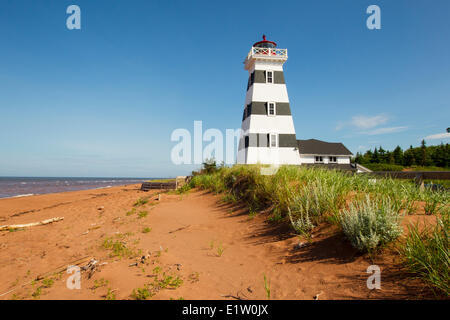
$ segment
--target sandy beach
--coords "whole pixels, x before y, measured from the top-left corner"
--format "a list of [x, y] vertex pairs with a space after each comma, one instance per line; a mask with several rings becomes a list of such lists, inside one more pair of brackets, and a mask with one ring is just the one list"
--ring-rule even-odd
[[[395, 254], [390, 254], [388, 250], [379, 256], [360, 255], [330, 224], [317, 227], [309, 244], [282, 226], [269, 223], [264, 215], [249, 216], [245, 208], [221, 203], [220, 197], [207, 192], [194, 190], [184, 195], [139, 191], [139, 184], [103, 189], [69, 192], [0, 200], [0, 225], [32, 223], [55, 217], [65, 217], [61, 221], [46, 225], [0, 232], [0, 299], [134, 299], [133, 292], [151, 283], [158, 283], [153, 299], [268, 299], [268, 287], [271, 299], [414, 299], [430, 297], [420, 281], [406, 277]], [[86, 266], [90, 259], [97, 261], [93, 272], [85, 271], [81, 273], [81, 289], [67, 289], [66, 282], [69, 276], [65, 267], [82, 260], [79, 266]], [[369, 290], [366, 285], [367, 266], [377, 264], [382, 270], [382, 290]], [[121, 243], [126, 250], [117, 252], [107, 243]]]

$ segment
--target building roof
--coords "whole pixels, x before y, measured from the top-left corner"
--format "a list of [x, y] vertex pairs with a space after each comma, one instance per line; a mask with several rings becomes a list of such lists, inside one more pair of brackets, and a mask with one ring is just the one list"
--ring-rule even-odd
[[253, 47], [270, 48], [274, 48], [278, 45], [275, 42], [266, 40], [266, 36], [264, 34], [263, 36], [263, 40], [255, 43], [254, 42]]
[[301, 154], [324, 155], [344, 155], [349, 156], [354, 155], [341, 143], [326, 142], [314, 139], [309, 139], [307, 140], [297, 140], [300, 155]]

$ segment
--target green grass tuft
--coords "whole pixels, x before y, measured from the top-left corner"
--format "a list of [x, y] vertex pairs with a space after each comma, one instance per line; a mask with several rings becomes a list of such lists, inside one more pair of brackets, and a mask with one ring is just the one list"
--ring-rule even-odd
[[433, 228], [426, 228], [420, 232], [417, 225], [409, 227], [409, 234], [404, 245], [400, 251], [406, 265], [409, 268], [410, 272], [423, 279], [439, 292], [444, 294], [448, 297], [450, 294], [450, 257], [449, 250], [450, 246], [449, 239], [449, 234], [450, 220], [448, 215], [446, 215], [439, 219], [437, 225]]

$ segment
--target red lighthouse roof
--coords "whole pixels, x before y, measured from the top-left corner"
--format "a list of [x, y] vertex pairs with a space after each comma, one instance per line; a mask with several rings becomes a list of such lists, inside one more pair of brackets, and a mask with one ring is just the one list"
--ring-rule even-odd
[[263, 41], [260, 41], [253, 44], [253, 47], [268, 48], [274, 48], [278, 45], [275, 42], [266, 40], [266, 36], [264, 34], [263, 36]]

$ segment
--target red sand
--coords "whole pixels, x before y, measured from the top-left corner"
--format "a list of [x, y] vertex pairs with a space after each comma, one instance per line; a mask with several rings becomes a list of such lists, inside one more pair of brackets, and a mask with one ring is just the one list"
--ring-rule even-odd
[[[304, 241], [284, 227], [267, 223], [264, 214], [251, 218], [245, 209], [219, 203], [220, 197], [204, 192], [194, 191], [184, 196], [163, 194], [161, 201], [154, 200], [157, 196], [152, 196], [149, 203], [137, 208], [136, 213], [126, 216], [137, 199], [156, 194], [138, 191], [138, 185], [62, 193], [0, 200], [0, 225], [35, 222], [54, 217], [64, 217], [63, 221], [12, 232], [0, 232], [0, 294], [13, 290], [0, 299], [103, 299], [109, 288], [118, 299], [130, 299], [132, 291], [154, 281], [156, 270], [160, 269], [159, 276], [164, 272], [168, 275], [179, 276], [184, 283], [176, 289], [160, 289], [151, 299], [267, 299], [264, 283], [264, 274], [270, 282], [271, 299], [312, 299], [319, 293], [319, 299], [416, 299], [431, 297], [422, 282], [409, 278], [399, 266], [398, 256], [388, 250], [370, 260], [368, 256], [357, 253], [334, 227], [327, 225], [318, 226], [311, 243], [299, 249], [294, 245]], [[55, 283], [45, 288], [42, 281], [22, 286], [42, 274], [56, 270], [86, 256], [94, 257], [100, 265], [89, 280], [86, 272], [82, 272], [81, 289], [67, 290], [66, 279], [70, 276], [65, 271], [52, 277]], [[111, 251], [102, 246], [103, 240], [119, 235], [128, 248], [141, 249], [144, 255], [150, 252], [150, 258], [141, 263], [138, 258], [110, 258]], [[366, 287], [367, 267], [376, 263], [381, 269], [381, 290], [370, 290]], [[137, 213], [144, 210], [149, 214], [145, 217], [139, 218]], [[143, 227], [151, 227], [151, 232], [142, 233]], [[137, 261], [139, 266], [128, 266]]]

